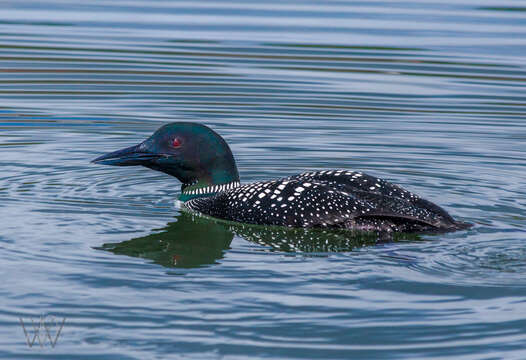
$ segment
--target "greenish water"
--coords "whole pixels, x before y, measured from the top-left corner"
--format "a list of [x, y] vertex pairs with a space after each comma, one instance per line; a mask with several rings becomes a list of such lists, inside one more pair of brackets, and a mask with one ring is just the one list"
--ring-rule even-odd
[[[4, 1], [0, 5], [0, 276], [0, 358], [97, 359], [244, 359], [249, 358], [370, 359], [524, 359], [526, 355], [526, 65], [526, 5], [519, 1], [449, 1], [445, 2], [249, 1], [25, 1]], [[393, 181], [448, 209], [456, 218], [476, 224], [471, 230], [442, 235], [408, 236], [387, 242], [365, 235], [243, 226], [186, 214], [174, 206], [180, 183], [165, 175], [141, 168], [111, 168], [88, 163], [105, 152], [137, 143], [165, 122], [194, 121], [212, 126], [232, 147], [243, 182], [271, 179], [310, 170], [338, 168], [360, 170]], [[19, 318], [27, 322], [43, 314], [67, 319], [55, 347], [28, 347]]]

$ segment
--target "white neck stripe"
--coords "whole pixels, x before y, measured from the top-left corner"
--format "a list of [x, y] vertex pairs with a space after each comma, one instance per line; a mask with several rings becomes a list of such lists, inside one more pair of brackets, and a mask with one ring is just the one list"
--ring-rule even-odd
[[232, 189], [241, 185], [240, 184], [239, 182], [232, 182], [230, 183], [218, 185], [213, 185], [202, 188], [199, 188], [187, 191], [183, 191], [183, 194], [187, 195], [204, 194], [214, 193]]

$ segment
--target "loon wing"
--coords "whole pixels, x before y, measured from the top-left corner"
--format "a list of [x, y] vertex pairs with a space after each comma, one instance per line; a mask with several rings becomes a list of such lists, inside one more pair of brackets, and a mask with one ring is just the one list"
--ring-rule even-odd
[[437, 205], [385, 180], [360, 172], [335, 170], [305, 173], [290, 178], [320, 184], [348, 195], [366, 204], [365, 212], [356, 212], [353, 217], [353, 224], [357, 227], [370, 228], [381, 223], [403, 224], [406, 229], [413, 231], [420, 231], [424, 228], [439, 229], [460, 228], [463, 224], [457, 222], [443, 209]]
[[319, 172], [306, 173], [278, 180], [257, 182], [230, 189], [209, 197], [193, 199], [185, 203], [185, 206], [214, 217], [245, 223], [309, 228], [320, 227], [413, 232], [451, 230], [458, 224], [440, 207], [386, 181], [362, 173], [345, 171], [323, 171]]

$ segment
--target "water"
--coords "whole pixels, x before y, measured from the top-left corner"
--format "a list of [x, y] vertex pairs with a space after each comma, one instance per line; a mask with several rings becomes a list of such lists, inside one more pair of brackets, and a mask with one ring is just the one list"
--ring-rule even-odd
[[[526, 208], [525, 161], [526, 2], [497, 0], [433, 2], [346, 1], [186, 2], [101, 0], [92, 2], [54, 1], [3, 1], [0, 13], [0, 222], [0, 358], [99, 359], [309, 358], [314, 359], [385, 358], [525, 359], [526, 355]], [[277, 178], [307, 170], [339, 168], [360, 170], [391, 180], [443, 206], [457, 218], [476, 224], [471, 230], [443, 235], [402, 238], [395, 242], [379, 242], [367, 237], [357, 239], [338, 234], [243, 227], [181, 213], [173, 204], [180, 190], [177, 180], [146, 169], [97, 166], [88, 162], [102, 153], [138, 143], [163, 123], [179, 120], [203, 122], [222, 134], [233, 148], [243, 182]], [[67, 319], [55, 347], [28, 347], [20, 322], [42, 314]]]

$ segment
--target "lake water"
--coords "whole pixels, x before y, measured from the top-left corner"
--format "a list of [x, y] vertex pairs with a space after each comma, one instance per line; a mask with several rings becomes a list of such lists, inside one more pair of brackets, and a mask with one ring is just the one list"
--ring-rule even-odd
[[[0, 4], [0, 276], [0, 358], [95, 359], [351, 359], [501, 359], [526, 359], [526, 5], [524, 1], [265, 1], [12, 1]], [[144, 168], [118, 168], [89, 164], [95, 156], [139, 142], [165, 122], [192, 121], [207, 124], [225, 137], [234, 152], [243, 182], [278, 178], [313, 169], [354, 169], [388, 179], [448, 209], [456, 218], [476, 224], [471, 230], [442, 235], [411, 237], [392, 242], [350, 238], [343, 234], [243, 227], [181, 213], [174, 204], [180, 185], [176, 179]], [[49, 345], [28, 347], [21, 323], [40, 317], [66, 319], [54, 349]]]

